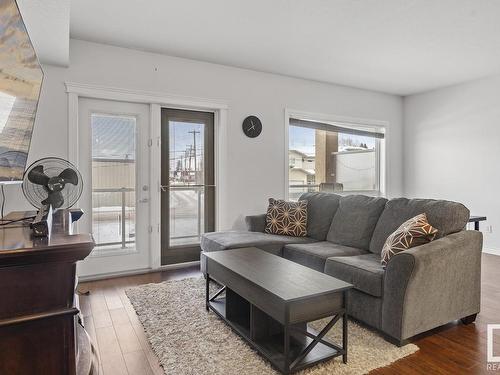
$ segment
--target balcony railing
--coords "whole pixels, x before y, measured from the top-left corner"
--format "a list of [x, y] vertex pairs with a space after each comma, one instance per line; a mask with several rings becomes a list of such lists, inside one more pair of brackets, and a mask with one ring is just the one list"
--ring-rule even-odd
[[[114, 246], [119, 245], [124, 250], [128, 245], [135, 242], [135, 239], [129, 239], [135, 237], [135, 197], [129, 198], [131, 204], [127, 206], [127, 194], [135, 193], [135, 189], [131, 188], [99, 188], [92, 190], [93, 194], [104, 194], [109, 193], [109, 196], [99, 199], [92, 199], [99, 202], [99, 206], [93, 208], [93, 225], [97, 224], [98, 228], [104, 231], [103, 235], [106, 239], [102, 241], [100, 233], [96, 236], [96, 246]], [[118, 233], [113, 234], [114, 224], [114, 218], [118, 218]], [[110, 219], [95, 218], [94, 216], [100, 216], [107, 215]], [[127, 238], [127, 222], [129, 229], [129, 238]], [[107, 240], [119, 237], [119, 241]], [[116, 198], [111, 196], [116, 194], [120, 195]]]
[[169, 240], [171, 246], [175, 246], [191, 244], [199, 242], [204, 231], [204, 199], [205, 185], [170, 185], [168, 189], [170, 193], [169, 195], [170, 203], [170, 236]]
[[[97, 188], [92, 190], [93, 194], [93, 230], [96, 240], [96, 246], [103, 247], [119, 247], [125, 249], [135, 242], [135, 196], [128, 196], [135, 193], [135, 188]], [[180, 186], [171, 185], [169, 189], [171, 193], [169, 198], [171, 201], [170, 212], [166, 214], [170, 216], [170, 240], [173, 245], [180, 245], [198, 243], [204, 230], [204, 186]]]
[[289, 200], [298, 200], [303, 193], [312, 192], [320, 192], [334, 193], [342, 195], [355, 194], [362, 194], [370, 196], [380, 196], [383, 194], [378, 190], [348, 190], [344, 189], [343, 185], [338, 183], [327, 183], [323, 184], [293, 184], [289, 185]]
[[309, 192], [315, 192], [319, 191], [320, 184], [293, 184], [293, 185], [289, 185], [289, 199], [292, 200], [298, 200], [300, 196], [304, 193]]
[[[135, 242], [135, 226], [136, 202], [135, 195], [127, 198], [127, 194], [135, 194], [135, 188], [105, 188], [105, 189], [92, 189], [93, 194], [105, 194], [118, 195], [114, 197], [109, 196], [93, 200], [99, 202], [98, 206], [93, 208], [93, 223], [100, 233], [96, 237], [96, 246], [120, 246], [123, 250]], [[204, 232], [204, 196], [205, 186], [201, 185], [192, 186], [186, 185], [169, 185], [171, 205], [170, 203], [170, 239], [171, 245], [184, 245], [198, 242]], [[320, 190], [320, 184], [290, 184], [289, 189], [289, 199], [296, 200], [305, 192], [316, 192]], [[129, 228], [127, 237], [127, 227]]]

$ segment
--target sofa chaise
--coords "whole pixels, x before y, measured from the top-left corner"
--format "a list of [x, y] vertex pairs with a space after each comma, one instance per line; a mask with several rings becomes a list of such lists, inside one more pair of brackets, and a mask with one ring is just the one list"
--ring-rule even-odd
[[[340, 196], [328, 193], [305, 193], [299, 199], [307, 200], [308, 210], [307, 237], [291, 237], [264, 233], [266, 214], [246, 217], [248, 231], [226, 231], [203, 234], [201, 242], [202, 251], [206, 252], [253, 246], [272, 253], [353, 284], [348, 301], [348, 308], [350, 316], [382, 332], [388, 340], [398, 345], [404, 345], [410, 337], [460, 318], [466, 324], [473, 322], [480, 309], [480, 294], [482, 235], [479, 231], [464, 230], [469, 218], [469, 210], [460, 203], [441, 200], [400, 198], [389, 200], [384, 198], [359, 195]], [[405, 221], [421, 213], [426, 213], [429, 223], [439, 231], [435, 240], [399, 253], [392, 257], [384, 270], [381, 264], [380, 253], [387, 237]]]

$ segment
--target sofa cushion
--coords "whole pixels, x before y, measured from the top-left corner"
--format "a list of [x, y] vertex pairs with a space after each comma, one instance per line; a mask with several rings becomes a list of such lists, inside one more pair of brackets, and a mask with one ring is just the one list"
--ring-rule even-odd
[[422, 213], [406, 221], [395, 231], [388, 237], [382, 249], [381, 256], [381, 263], [384, 269], [391, 258], [398, 253], [429, 242], [433, 240], [437, 233], [437, 229], [433, 227], [429, 224], [425, 213]]
[[282, 255], [282, 249], [284, 244], [295, 243], [308, 243], [316, 241], [308, 237], [296, 237], [276, 235], [258, 232], [238, 231], [223, 231], [221, 232], [214, 232], [202, 234], [201, 245], [202, 250], [207, 252], [224, 250], [234, 248], [240, 248], [253, 246], [277, 255]]
[[367, 251], [355, 248], [335, 244], [325, 241], [306, 244], [295, 244], [285, 245], [283, 252], [283, 257], [295, 262], [322, 272], [324, 271], [324, 266], [327, 258], [334, 256], [347, 256], [363, 254], [367, 253]]
[[463, 204], [455, 202], [442, 200], [397, 198], [388, 201], [375, 228], [370, 244], [370, 251], [374, 253], [380, 254], [383, 246], [388, 236], [396, 230], [402, 223], [415, 216], [422, 213], [426, 214], [429, 223], [438, 230], [436, 239], [461, 231], [466, 225], [469, 218], [470, 212]]
[[382, 268], [380, 256], [376, 254], [369, 253], [361, 255], [344, 257], [331, 257], [326, 260], [324, 273], [350, 283], [357, 289], [361, 291], [376, 297], [381, 297], [383, 292], [384, 269]]
[[377, 197], [370, 197], [362, 195], [351, 195], [340, 198], [339, 207], [333, 218], [330, 229], [327, 236], [327, 240], [333, 243], [368, 250], [374, 229], [388, 199]]
[[265, 232], [271, 234], [283, 235], [299, 237], [303, 237], [307, 236], [307, 201], [291, 202], [270, 198], [266, 216], [266, 223]]
[[299, 200], [307, 200], [308, 204], [308, 213], [307, 230], [308, 236], [322, 242], [325, 240], [333, 218], [338, 208], [341, 196], [336, 194], [330, 193], [312, 192], [302, 194]]

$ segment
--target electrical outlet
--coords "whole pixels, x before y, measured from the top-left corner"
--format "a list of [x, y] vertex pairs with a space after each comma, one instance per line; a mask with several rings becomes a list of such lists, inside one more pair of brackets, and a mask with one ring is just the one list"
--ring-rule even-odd
[[489, 233], [493, 233], [493, 230], [492, 225], [487, 225], [485, 229], [485, 232]]

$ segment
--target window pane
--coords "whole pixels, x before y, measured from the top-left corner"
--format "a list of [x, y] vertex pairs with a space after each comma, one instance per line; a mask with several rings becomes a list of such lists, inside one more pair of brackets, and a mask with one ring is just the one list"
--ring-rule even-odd
[[374, 138], [339, 133], [339, 150], [333, 155], [336, 165], [336, 181], [342, 184], [345, 191], [369, 191], [377, 189], [378, 181], [376, 174], [376, 153], [375, 151], [376, 139]]
[[170, 167], [169, 172], [170, 198], [170, 225], [169, 229], [170, 237], [170, 246], [186, 245], [199, 243], [201, 235], [204, 231], [204, 199], [205, 187], [188, 185], [203, 185], [205, 180], [204, 139], [204, 124], [198, 123], [175, 121], [169, 121], [169, 153]]
[[92, 138], [92, 222], [93, 233], [99, 252], [114, 249], [133, 249], [135, 245], [135, 211], [136, 163], [136, 118], [132, 117], [101, 114], [91, 114]]
[[289, 198], [296, 200], [305, 192], [318, 191], [330, 192], [353, 191], [373, 191], [378, 189], [377, 147], [380, 141], [373, 137], [351, 134], [347, 134], [331, 131], [295, 126], [289, 126]]
[[185, 245], [199, 243], [201, 234], [204, 232], [204, 187], [187, 187], [185, 188], [174, 188], [170, 193], [170, 242], [171, 246]]

